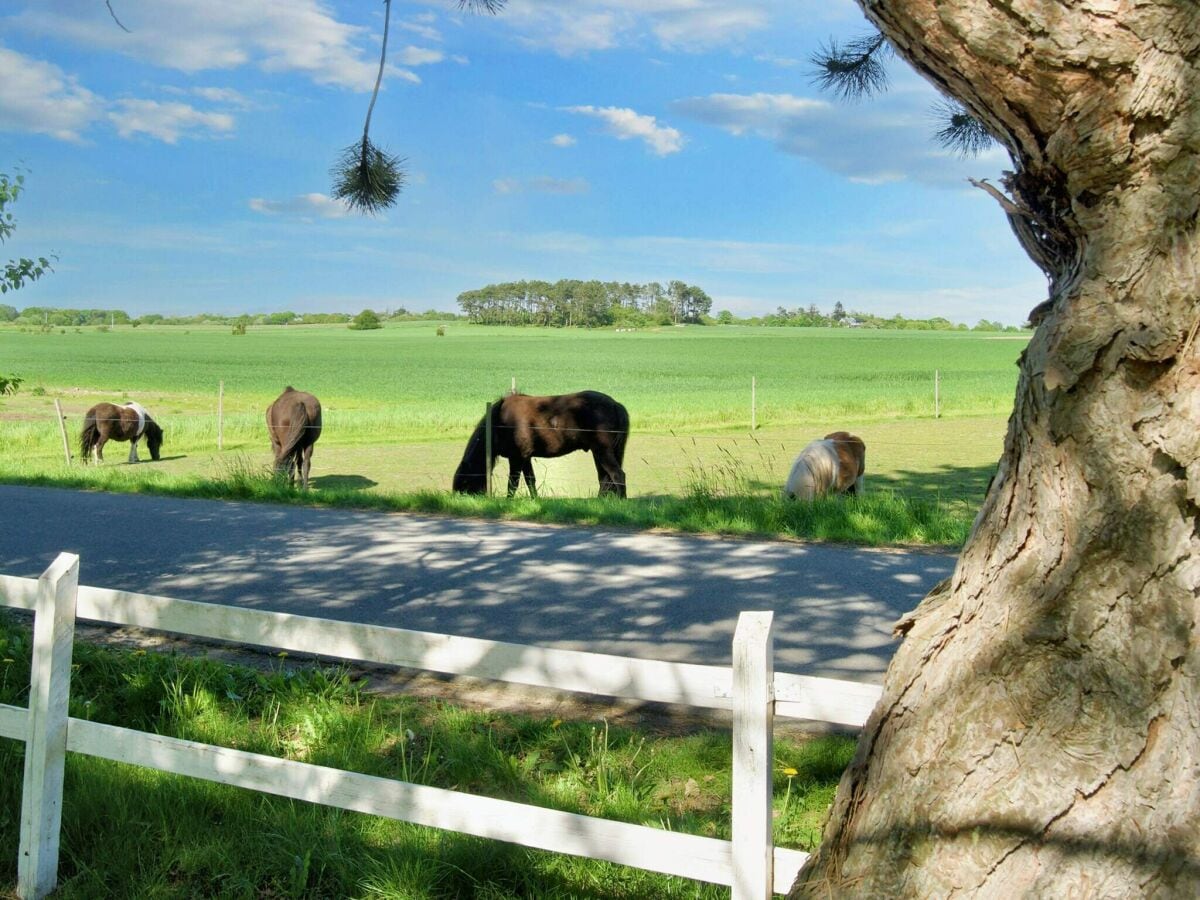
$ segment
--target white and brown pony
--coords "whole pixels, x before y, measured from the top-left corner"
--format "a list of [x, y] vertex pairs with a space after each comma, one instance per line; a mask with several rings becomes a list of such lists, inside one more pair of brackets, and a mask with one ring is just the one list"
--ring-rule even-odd
[[290, 384], [266, 411], [266, 420], [275, 459], [274, 464], [276, 473], [287, 472], [289, 484], [294, 484], [298, 470], [303, 488], [307, 491], [313, 446], [321, 434], [322, 416], [320, 403], [313, 394], [297, 391]]
[[826, 435], [824, 439], [811, 441], [800, 453], [793, 464], [782, 493], [783, 499], [811, 500], [821, 495], [847, 493], [856, 495], [863, 490], [865, 466], [865, 444], [860, 438], [847, 432], [839, 431]]
[[163, 430], [140, 404], [133, 402], [120, 406], [105, 402], [94, 405], [85, 414], [80, 443], [81, 456], [86, 461], [90, 455], [97, 464], [103, 460], [102, 453], [105, 443], [110, 440], [131, 442], [128, 463], [139, 462], [137, 451], [138, 441], [144, 436], [152, 459], [156, 461], [160, 459], [160, 451], [163, 440]]

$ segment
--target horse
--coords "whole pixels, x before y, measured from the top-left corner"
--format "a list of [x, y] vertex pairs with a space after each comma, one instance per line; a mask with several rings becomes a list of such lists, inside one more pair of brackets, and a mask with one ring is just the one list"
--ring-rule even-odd
[[811, 441], [797, 457], [793, 464], [782, 493], [782, 499], [810, 500], [829, 493], [858, 495], [863, 489], [865, 466], [865, 445], [861, 438], [844, 431], [829, 433], [824, 439]]
[[491, 408], [491, 458], [487, 460], [486, 435], [489, 423], [487, 414], [475, 427], [453, 478], [453, 491], [479, 495], [486, 491], [488, 477], [497, 457], [506, 457], [509, 463], [507, 497], [514, 497], [522, 475], [531, 496], [538, 496], [531, 457], [553, 458], [579, 450], [592, 452], [599, 484], [599, 494], [626, 497], [626, 478], [622, 465], [629, 428], [627, 408], [607, 395], [593, 390], [571, 394], [546, 396], [511, 394], [496, 401]]
[[144, 435], [152, 460], [160, 460], [160, 451], [163, 440], [163, 430], [140, 404], [133, 402], [120, 406], [104, 402], [93, 406], [86, 412], [80, 440], [81, 457], [85, 460], [91, 455], [97, 464], [103, 461], [102, 453], [105, 443], [110, 440], [131, 441], [128, 463], [139, 462], [137, 451], [138, 442]]
[[289, 385], [266, 411], [267, 426], [274, 454], [274, 466], [276, 473], [287, 472], [289, 485], [294, 485], [298, 470], [303, 490], [308, 490], [313, 446], [321, 434], [322, 424], [321, 406], [316, 397], [311, 394], [299, 391]]

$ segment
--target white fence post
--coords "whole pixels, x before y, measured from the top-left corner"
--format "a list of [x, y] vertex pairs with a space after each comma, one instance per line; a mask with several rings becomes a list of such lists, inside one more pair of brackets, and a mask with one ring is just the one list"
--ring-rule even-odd
[[18, 896], [24, 900], [36, 900], [49, 894], [56, 886], [58, 864], [70, 680], [80, 559], [75, 554], [61, 553], [39, 579], [35, 609], [27, 739], [25, 750], [18, 874]]
[[732, 900], [763, 900], [772, 896], [774, 879], [772, 823], [773, 747], [773, 712], [774, 696], [772, 612], [742, 612], [739, 617], [733, 643], [733, 697], [732, 872]]

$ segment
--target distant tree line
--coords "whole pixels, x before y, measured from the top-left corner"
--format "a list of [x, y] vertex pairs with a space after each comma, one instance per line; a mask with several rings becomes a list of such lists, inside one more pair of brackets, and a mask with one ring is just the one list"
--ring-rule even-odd
[[693, 323], [698, 324], [707, 321], [713, 300], [700, 288], [674, 279], [665, 286], [657, 282], [638, 284], [564, 279], [553, 283], [535, 280], [494, 284], [461, 293], [456, 300], [469, 321], [486, 324], [570, 327], [638, 326]]
[[973, 326], [954, 322], [944, 317], [918, 318], [908, 318], [899, 314], [887, 317], [855, 311], [847, 311], [839, 300], [827, 316], [814, 304], [789, 310], [781, 306], [774, 312], [764, 316], [738, 319], [727, 311], [721, 311], [715, 321], [720, 324], [752, 324], [770, 326], [815, 327], [849, 327], [870, 329], [947, 331], [954, 330], [1017, 332], [1019, 328], [996, 321], [981, 319]]
[[[229, 325], [236, 326], [271, 325], [352, 324], [369, 311], [380, 322], [394, 321], [466, 319], [478, 323], [594, 327], [640, 327], [676, 324], [757, 325], [777, 327], [840, 327], [847, 328], [1018, 332], [1018, 327], [981, 318], [973, 327], [941, 317], [909, 318], [899, 314], [887, 317], [845, 309], [840, 300], [827, 315], [814, 304], [790, 309], [780, 306], [775, 312], [760, 316], [739, 317], [724, 309], [711, 317], [712, 300], [700, 289], [675, 280], [666, 285], [588, 281], [528, 282], [495, 285], [461, 294], [458, 299], [463, 315], [433, 309], [418, 313], [402, 308], [380, 312], [365, 310], [356, 317], [346, 313], [298, 313], [287, 311], [266, 314], [165, 316], [153, 313], [133, 318], [121, 309], [72, 309], [29, 306], [19, 311], [11, 305], [0, 304], [0, 323], [36, 328], [120, 325]], [[359, 326], [373, 329], [373, 323]]]
[[[132, 318], [126, 311], [118, 309], [81, 309], [38, 307], [27, 307], [19, 311], [11, 305], [0, 304], [0, 323], [38, 327], [63, 327], [93, 325], [204, 325], [282, 325], [350, 323], [354, 317], [347, 313], [310, 313], [300, 314], [289, 311], [252, 315], [225, 315], [206, 313], [183, 316], [165, 316], [158, 314], [149, 314]], [[451, 320], [460, 318], [456, 313], [436, 310], [415, 313], [402, 308], [374, 314], [381, 320]]]

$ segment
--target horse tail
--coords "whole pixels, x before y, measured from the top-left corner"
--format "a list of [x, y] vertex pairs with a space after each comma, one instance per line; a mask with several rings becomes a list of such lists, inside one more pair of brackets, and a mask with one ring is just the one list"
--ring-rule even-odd
[[627, 410], [622, 404], [614, 401], [616, 417], [612, 427], [613, 434], [612, 449], [619, 465], [623, 466], [623, 460], [630, 428], [630, 422]]
[[293, 457], [298, 457], [300, 452], [306, 445], [306, 440], [308, 430], [311, 424], [305, 404], [300, 400], [295, 400], [292, 406], [288, 429], [284, 437], [277, 459], [277, 463], [281, 464]]
[[85, 461], [99, 441], [99, 431], [94, 410], [89, 410], [85, 417], [80, 439], [80, 450], [81, 456]]

